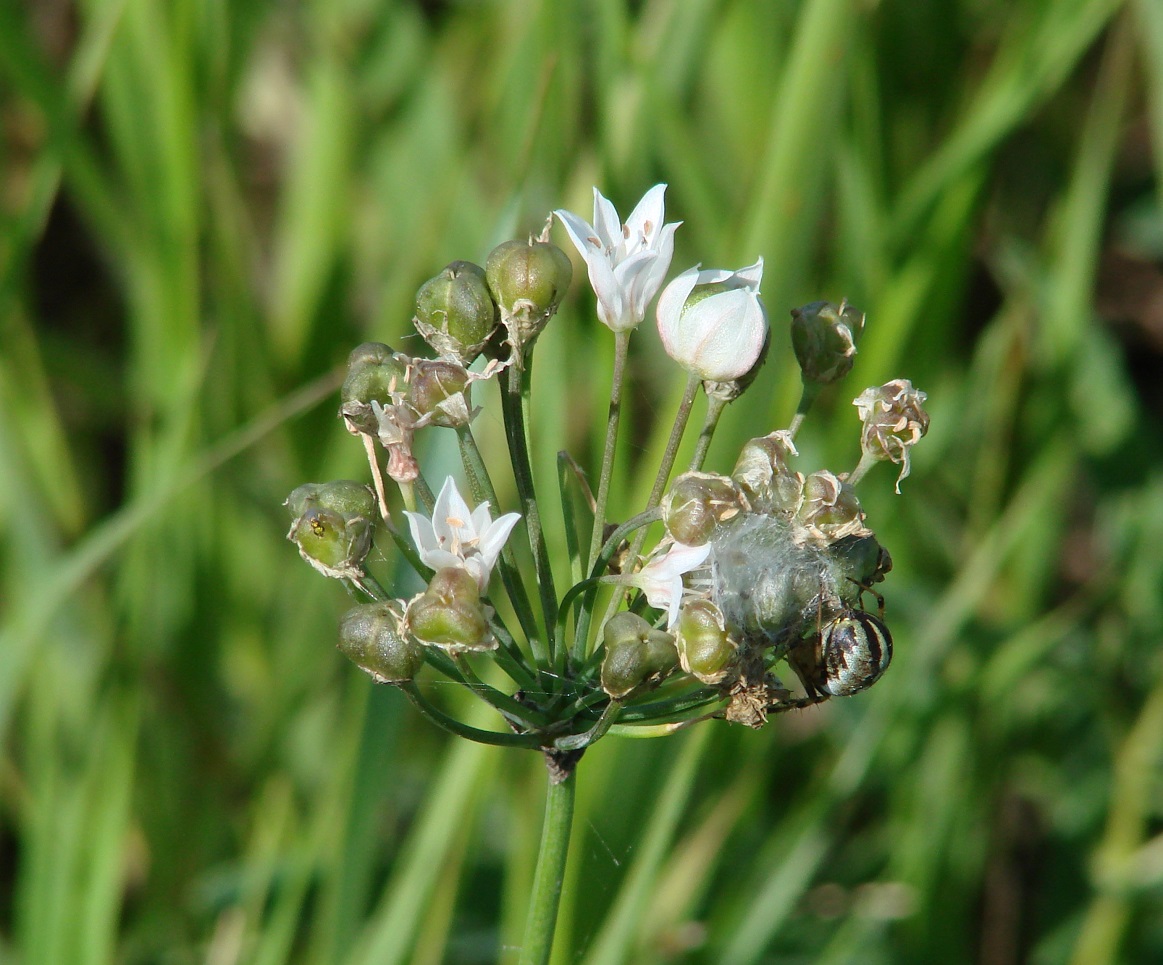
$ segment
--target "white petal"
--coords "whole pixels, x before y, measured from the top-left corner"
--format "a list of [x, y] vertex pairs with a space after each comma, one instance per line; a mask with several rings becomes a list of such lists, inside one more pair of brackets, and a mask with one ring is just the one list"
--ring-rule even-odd
[[445, 481], [435, 500], [432, 512], [431, 523], [438, 545], [445, 548], [452, 542], [453, 534], [448, 524], [448, 520], [451, 514], [451, 503], [456, 489], [451, 477], [446, 477]]
[[442, 553], [439, 542], [432, 525], [431, 520], [419, 513], [405, 511], [413, 541], [422, 561], [427, 565], [437, 568], [430, 560], [433, 553]]
[[605, 256], [596, 255], [587, 259], [588, 277], [597, 298], [599, 319], [606, 325], [616, 331], [633, 326], [633, 322], [628, 325], [626, 321], [628, 301], [622, 287], [618, 282], [609, 260]]
[[505, 543], [521, 516], [517, 513], [510, 513], [502, 516], [490, 524], [482, 536], [478, 549], [485, 563], [490, 570], [495, 564]]
[[[472, 512], [453, 481], [449, 476], [441, 492], [441, 498], [444, 498], [444, 509], [438, 514], [442, 500], [439, 497], [434, 508], [434, 523], [438, 528], [442, 521], [447, 525], [450, 532], [454, 529], [459, 530], [471, 529], [472, 523]], [[476, 534], [459, 532], [455, 534], [460, 538]]]
[[738, 378], [750, 370], [758, 358], [766, 338], [766, 317], [754, 294], [744, 288], [708, 296], [688, 310], [683, 317], [682, 338], [685, 350], [690, 353], [692, 368], [704, 379], [722, 381]]
[[691, 292], [697, 283], [700, 272], [697, 265], [678, 275], [663, 289], [656, 308], [656, 318], [661, 339], [668, 354], [678, 361], [683, 362], [685, 358], [680, 341], [681, 328], [680, 323], [683, 308]]
[[643, 236], [647, 245], [654, 248], [653, 241], [662, 228], [665, 215], [664, 196], [667, 184], [657, 184], [646, 192], [626, 221], [626, 225], [632, 245], [636, 244], [639, 236]]
[[734, 273], [737, 278], [753, 291], [758, 292], [762, 278], [764, 262], [761, 255], [755, 264], [738, 270]]
[[675, 229], [680, 226], [681, 221], [664, 226], [656, 241], [655, 249], [658, 255], [652, 264], [648, 278], [643, 280], [641, 292], [641, 307], [643, 312], [660, 288], [669, 270], [673, 254]]
[[469, 523], [474, 535], [481, 536], [486, 533], [491, 523], [490, 507], [488, 501], [479, 504], [471, 513]]
[[593, 251], [602, 252], [603, 244], [594, 227], [573, 213], [563, 209], [558, 209], [554, 213], [559, 219], [577, 250], [587, 260]]
[[666, 562], [669, 569], [679, 575], [684, 574], [700, 566], [708, 557], [711, 551], [711, 545], [707, 543], [699, 546], [694, 546], [678, 543], [674, 543], [663, 558]]
[[657, 252], [650, 250], [642, 250], [623, 261], [614, 269], [614, 276], [623, 297], [623, 313], [629, 321], [628, 327], [633, 327], [642, 321], [650, 297], [642, 297], [645, 286], [653, 276], [653, 267], [659, 258]]
[[602, 195], [595, 186], [594, 191], [594, 227], [605, 248], [617, 248], [623, 241], [622, 225], [616, 210], [612, 203]]
[[695, 547], [676, 543], [663, 555], [650, 562], [632, 578], [632, 582], [643, 590], [649, 603], [656, 608], [668, 610], [668, 628], [672, 627], [677, 621], [682, 594], [682, 575], [699, 566], [705, 561], [711, 550], [710, 543]]
[[462, 556], [442, 549], [438, 549], [420, 553], [421, 561], [433, 570], [438, 570], [446, 568], [466, 568], [466, 561]]
[[628, 306], [626, 297], [615, 278], [610, 259], [599, 231], [568, 211], [558, 210], [556, 214], [568, 233], [572, 242], [585, 261], [591, 286], [597, 298], [599, 319], [615, 331], [630, 327], [624, 320]]

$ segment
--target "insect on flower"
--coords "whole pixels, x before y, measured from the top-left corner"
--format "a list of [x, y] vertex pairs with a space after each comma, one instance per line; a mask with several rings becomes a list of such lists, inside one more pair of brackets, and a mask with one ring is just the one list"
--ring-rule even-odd
[[787, 654], [788, 663], [800, 679], [810, 699], [821, 699], [825, 696], [848, 696], [861, 692], [877, 681], [887, 669], [892, 657], [892, 636], [882, 619], [864, 610], [845, 608]]

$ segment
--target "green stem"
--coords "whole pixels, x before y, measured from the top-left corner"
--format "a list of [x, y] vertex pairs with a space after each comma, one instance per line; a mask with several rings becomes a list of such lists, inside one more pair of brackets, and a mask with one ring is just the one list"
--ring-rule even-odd
[[716, 396], [708, 396], [708, 406], [704, 421], [690, 465], [690, 471], [700, 471], [704, 463], [709, 446], [721, 415], [727, 404], [727, 400]]
[[590, 729], [583, 733], [557, 739], [553, 744], [558, 750], [567, 751], [584, 749], [602, 737], [616, 721], [622, 705], [619, 700], [610, 700], [598, 720]]
[[498, 640], [500, 645], [496, 653], [497, 664], [519, 687], [529, 689], [535, 685], [535, 673], [527, 666], [523, 653], [503, 622], [495, 614], [490, 622], [490, 626]]
[[[660, 518], [657, 509], [650, 509], [632, 518], [612, 532], [604, 544], [592, 569], [590, 577], [585, 584], [586, 594], [583, 599], [577, 617], [575, 638], [572, 652], [575, 662], [580, 665], [585, 661], [589, 632], [597, 587], [598, 583], [596, 579], [604, 572], [621, 541], [631, 532], [641, 529]], [[569, 595], [571, 600], [575, 595], [571, 589]]]
[[848, 486], [855, 486], [877, 462], [877, 460], [864, 451], [857, 466], [851, 473], [846, 481]]
[[[523, 633], [528, 641], [536, 664], [544, 666], [548, 660], [539, 635], [535, 616], [527, 593], [521, 578], [512, 547], [507, 542], [501, 552], [499, 568], [503, 583]], [[466, 425], [457, 430], [462, 462], [472, 492], [478, 500], [487, 500], [495, 513], [500, 514], [500, 505], [488, 471], [470, 428]]]
[[570, 574], [574, 583], [583, 579], [584, 574], [573, 501], [570, 494], [571, 480], [576, 483], [589, 498], [591, 516], [593, 516], [594, 501], [580, 468], [567, 451], [559, 451], [557, 459], [558, 467], [558, 483], [567, 548], [570, 561]]
[[[695, 395], [701, 383], [700, 377], [692, 373], [688, 379], [650, 496], [644, 510], [648, 511], [658, 507], [676, 458], [679, 446], [688, 422]], [[647, 529], [642, 529], [636, 535], [627, 554], [627, 566], [634, 567], [647, 535]], [[622, 593], [616, 593], [611, 599], [602, 622], [603, 626], [616, 611], [623, 597]]]
[[821, 384], [814, 382], [805, 382], [799, 403], [796, 412], [788, 429], [789, 435], [793, 440], [804, 419], [820, 392]]
[[469, 664], [464, 653], [453, 653], [452, 658], [460, 671], [465, 686], [500, 713], [510, 725], [519, 726], [527, 731], [544, 728], [549, 722], [545, 715], [526, 706], [482, 681]]
[[558, 783], [549, 782], [541, 840], [519, 965], [547, 965], [551, 954], [563, 882], [572, 822], [577, 774], [571, 773], [566, 779]]
[[554, 635], [557, 610], [557, 599], [552, 572], [541, 526], [527, 441], [523, 404], [523, 398], [529, 387], [531, 359], [527, 359], [524, 370], [512, 365], [509, 369], [506, 390], [501, 393], [503, 413], [508, 445], [516, 483], [523, 510], [523, 518], [534, 560], [534, 566], [540, 594], [546, 633], [546, 665], [551, 666], [555, 649]]
[[412, 681], [396, 685], [426, 719], [452, 734], [480, 743], [508, 747], [534, 748], [538, 746], [539, 738], [535, 735], [522, 735], [511, 733], [501, 733], [481, 730], [462, 723], [439, 710], [427, 701]]
[[435, 501], [434, 496], [426, 481], [422, 476], [418, 476], [412, 484], [416, 495], [419, 499], [420, 504], [430, 517], [433, 510]]
[[[655, 482], [645, 509], [649, 510], [658, 506], [677, 456], [678, 449], [689, 418], [694, 399], [701, 382], [697, 375], [691, 374], [688, 379]], [[642, 531], [635, 540], [639, 550], [646, 534]], [[632, 551], [631, 559], [636, 555]]]
[[587, 570], [592, 569], [602, 545], [606, 510], [620, 418], [621, 400], [625, 374], [625, 366], [628, 350], [630, 331], [615, 332], [615, 350], [614, 367], [603, 455], [596, 501]]

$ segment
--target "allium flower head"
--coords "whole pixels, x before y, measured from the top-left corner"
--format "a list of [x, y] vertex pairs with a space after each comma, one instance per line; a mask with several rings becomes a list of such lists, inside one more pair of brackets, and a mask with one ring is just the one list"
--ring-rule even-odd
[[520, 518], [520, 514], [510, 513], [492, 521], [487, 501], [471, 511], [450, 476], [445, 482], [435, 502], [431, 519], [415, 512], [406, 512], [413, 540], [423, 563], [435, 570], [453, 567], [464, 569], [474, 577], [481, 592], [487, 589], [491, 572], [510, 533]]
[[614, 332], [631, 330], [643, 321], [647, 307], [664, 280], [673, 255], [673, 235], [680, 223], [663, 224], [665, 184], [657, 184], [645, 194], [623, 225], [613, 204], [594, 188], [594, 213], [592, 225], [573, 213], [560, 209], [555, 212], [587, 266], [590, 281], [597, 297], [599, 319]]
[[754, 265], [734, 271], [689, 269], [672, 280], [661, 294], [656, 311], [659, 331], [666, 352], [682, 366], [706, 381], [723, 382], [740, 379], [751, 371], [761, 357], [768, 337], [768, 318], [758, 294], [764, 263], [762, 257]]

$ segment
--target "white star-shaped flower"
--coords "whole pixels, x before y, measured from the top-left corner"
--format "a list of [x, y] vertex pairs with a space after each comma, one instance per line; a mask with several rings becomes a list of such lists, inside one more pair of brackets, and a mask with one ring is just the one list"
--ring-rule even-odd
[[675, 230], [681, 222], [664, 224], [664, 200], [665, 184], [657, 184], [645, 194], [623, 225], [613, 204], [594, 188], [594, 219], [592, 225], [573, 213], [559, 209], [554, 212], [565, 228], [571, 240], [586, 263], [591, 285], [597, 297], [599, 319], [614, 332], [631, 330], [642, 322], [647, 308], [666, 276], [673, 254], [673, 238]]
[[669, 629], [674, 627], [678, 620], [683, 591], [683, 575], [697, 568], [703, 564], [711, 551], [711, 544], [707, 543], [700, 546], [690, 546], [675, 542], [661, 555], [655, 557], [640, 570], [623, 578], [626, 582], [642, 590], [651, 606], [661, 610], [666, 610], [668, 615], [667, 625]]
[[448, 477], [435, 501], [431, 519], [415, 512], [406, 512], [412, 537], [422, 561], [434, 570], [452, 567], [463, 568], [474, 577], [482, 593], [486, 591], [492, 570], [509, 535], [520, 518], [520, 514], [508, 513], [492, 521], [487, 501], [471, 511], [459, 492], [452, 478]]

